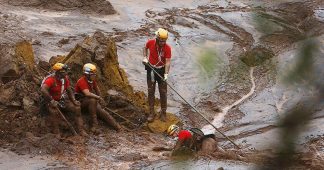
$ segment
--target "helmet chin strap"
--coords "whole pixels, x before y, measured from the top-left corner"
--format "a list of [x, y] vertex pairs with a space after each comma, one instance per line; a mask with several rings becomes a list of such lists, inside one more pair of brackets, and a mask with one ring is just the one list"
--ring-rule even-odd
[[94, 82], [90, 79], [90, 75], [88, 74], [86, 74], [86, 78], [89, 83], [93, 83]]

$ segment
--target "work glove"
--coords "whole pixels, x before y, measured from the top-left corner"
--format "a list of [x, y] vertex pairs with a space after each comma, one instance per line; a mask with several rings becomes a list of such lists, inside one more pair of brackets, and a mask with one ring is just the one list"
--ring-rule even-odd
[[145, 56], [142, 61], [143, 64], [146, 65], [148, 64], [148, 60]]
[[163, 80], [166, 81], [168, 77], [168, 74], [164, 74], [164, 76]]
[[75, 100], [73, 100], [73, 104], [77, 106], [80, 106], [81, 105], [79, 101]]
[[59, 103], [57, 103], [59, 102], [53, 99], [50, 101], [50, 105], [53, 107], [57, 107]]
[[105, 100], [101, 97], [99, 99], [99, 104], [103, 107], [107, 106], [106, 105], [106, 104]]

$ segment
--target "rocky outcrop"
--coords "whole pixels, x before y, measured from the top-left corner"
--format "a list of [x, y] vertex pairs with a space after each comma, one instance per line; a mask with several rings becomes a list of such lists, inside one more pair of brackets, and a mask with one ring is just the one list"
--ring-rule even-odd
[[14, 46], [3, 44], [0, 45], [0, 56], [1, 54], [0, 63], [0, 76], [2, 83], [6, 83], [12, 80], [18, 79], [22, 73], [33, 70], [33, 68], [35, 64], [34, 59], [34, 55], [33, 51], [32, 46], [29, 42], [25, 41], [21, 41], [23, 42], [19, 42]]
[[40, 121], [39, 117], [37, 104], [39, 97], [39, 84], [42, 77], [35, 66], [33, 49], [30, 42], [22, 41], [13, 45], [3, 44], [0, 45], [0, 78], [1, 76], [0, 92], [0, 146], [3, 140], [11, 142], [19, 140], [21, 136], [27, 129], [34, 132], [38, 132], [39, 128], [38, 127]]
[[[143, 92], [134, 92], [133, 88], [129, 84], [125, 71], [119, 67], [116, 44], [112, 38], [106, 36], [101, 32], [95, 32], [93, 36], [89, 36], [85, 38], [83, 42], [75, 46], [75, 48], [66, 56], [60, 56], [54, 57], [50, 59], [50, 64], [52, 65], [59, 61], [67, 64], [70, 66], [72, 75], [71, 73], [70, 77], [72, 82], [76, 82], [82, 75], [82, 68], [84, 64], [89, 63], [93, 63], [97, 66], [98, 82], [99, 86], [104, 97], [109, 97], [113, 100], [127, 99], [127, 103], [131, 103], [140, 108], [146, 108], [145, 96]], [[112, 91], [116, 91], [119, 93], [109, 93]], [[115, 104], [111, 101], [113, 106]]]
[[[61, 56], [53, 57], [49, 63], [41, 61], [37, 66], [34, 61], [34, 55], [32, 45], [26, 41], [19, 42], [14, 45], [0, 44], [0, 79], [1, 77], [0, 89], [0, 146], [3, 141], [9, 142], [13, 142], [18, 140], [23, 137], [25, 132], [29, 131], [36, 135], [47, 131], [41, 124], [41, 118], [39, 114], [39, 110], [40, 84], [42, 80], [50, 71], [51, 64], [59, 61], [68, 64], [72, 70], [70, 76], [73, 87], [74, 84], [82, 74], [82, 68], [85, 63], [93, 63], [97, 65], [98, 71], [98, 83], [103, 95], [107, 102], [110, 109], [132, 122], [131, 129], [135, 125], [139, 125], [146, 121], [145, 116], [146, 109], [145, 100], [145, 96], [143, 92], [134, 92], [133, 88], [129, 85], [126, 74], [119, 66], [115, 42], [109, 37], [100, 32], [96, 32], [93, 36], [86, 37], [83, 42], [79, 44], [66, 56]], [[119, 121], [123, 121], [117, 115], [113, 115]]]

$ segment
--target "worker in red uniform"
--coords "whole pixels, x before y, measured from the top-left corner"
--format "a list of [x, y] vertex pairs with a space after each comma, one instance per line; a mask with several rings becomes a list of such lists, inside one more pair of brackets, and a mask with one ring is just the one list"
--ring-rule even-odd
[[160, 119], [162, 121], [166, 121], [167, 99], [167, 85], [166, 81], [169, 73], [171, 60], [171, 46], [165, 42], [168, 40], [168, 31], [164, 29], [160, 28], [155, 32], [157, 38], [148, 40], [143, 50], [143, 54], [144, 58], [142, 62], [143, 62], [147, 71], [147, 77], [148, 95], [149, 111], [149, 115], [147, 119], [150, 122], [152, 122], [156, 116], [154, 108], [155, 94], [155, 90], [156, 82], [158, 83], [158, 87], [160, 95], [160, 106], [161, 104]]
[[206, 155], [220, 154], [224, 155], [228, 155], [228, 153], [218, 146], [216, 138], [214, 134], [209, 134], [205, 135], [199, 128], [192, 128], [188, 129], [180, 130], [179, 126], [175, 125], [171, 125], [167, 130], [167, 134], [172, 137], [178, 137], [178, 139], [175, 146], [174, 146], [172, 154], [173, 156], [186, 154], [186, 155], [198, 152], [200, 154]]
[[83, 75], [77, 82], [75, 88], [76, 96], [78, 96], [78, 100], [81, 102], [81, 106], [82, 110], [86, 110], [90, 115], [92, 124], [91, 123], [91, 128], [90, 130], [95, 133], [99, 133], [98, 128], [98, 122], [97, 115], [106, 122], [118, 131], [122, 130], [121, 127], [116, 121], [107, 111], [102, 108], [102, 106], [105, 102], [101, 96], [101, 94], [98, 85], [96, 81], [96, 77], [97, 69], [95, 65], [90, 63], [88, 63], [83, 66]]
[[42, 112], [48, 113], [49, 114], [44, 116], [46, 116], [47, 123], [52, 125], [53, 129], [52, 130], [55, 135], [60, 136], [60, 130], [59, 125], [62, 118], [59, 112], [68, 112], [72, 113], [75, 118], [75, 120], [79, 134], [83, 136], [87, 136], [87, 134], [83, 128], [83, 120], [81, 116], [81, 111], [80, 104], [74, 97], [73, 90], [71, 89], [70, 82], [67, 75], [67, 69], [68, 69], [67, 65], [60, 63], [56, 63], [51, 69], [55, 72], [45, 77], [41, 85], [42, 102], [46, 111]]

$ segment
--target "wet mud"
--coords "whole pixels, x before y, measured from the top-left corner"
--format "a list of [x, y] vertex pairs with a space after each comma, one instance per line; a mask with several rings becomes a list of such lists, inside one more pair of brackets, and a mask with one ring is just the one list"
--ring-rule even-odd
[[[91, 134], [89, 138], [72, 138], [66, 128], [65, 135], [59, 140], [39, 127], [42, 119], [36, 114], [37, 109], [32, 103], [37, 101], [37, 93], [17, 93], [21, 91], [37, 91], [38, 82], [45, 73], [39, 72], [37, 80], [27, 76], [16, 79], [22, 74], [22, 70], [12, 67], [12, 71], [0, 70], [7, 73], [2, 77], [0, 102], [1, 130], [0, 146], [11, 150], [21, 156], [28, 155], [30, 161], [34, 160], [39, 163], [36, 167], [26, 164], [30, 168], [43, 168], [60, 167], [74, 169], [168, 169], [172, 168], [193, 169], [219, 168], [230, 169], [250, 169], [264, 162], [276, 154], [275, 144], [279, 143], [278, 136], [279, 131], [277, 122], [283, 118], [286, 110], [301, 99], [314, 94], [307, 89], [294, 89], [283, 85], [280, 81], [282, 73], [289, 63], [293, 63], [301, 41], [306, 37], [313, 37], [323, 44], [323, 3], [319, 1], [288, 1], [278, 2], [266, 1], [262, 3], [258, 1], [194, 1], [188, 0], [176, 1], [150, 1], [130, 2], [114, 0], [109, 1], [53, 1], [46, 3], [40, 0], [23, 2], [1, 0], [0, 5], [0, 30], [1, 54], [14, 53], [19, 57], [19, 53], [9, 49], [22, 39], [31, 42], [36, 60], [45, 67], [50, 67], [46, 63], [53, 55], [56, 61], [70, 53], [78, 57], [80, 51], [91, 58], [99, 57], [106, 51], [100, 37], [110, 37], [116, 44], [115, 54], [119, 57], [113, 62], [122, 68], [117, 72], [122, 77], [102, 86], [107, 92], [106, 100], [111, 109], [130, 120], [134, 125], [115, 115], [116, 119], [125, 126], [125, 131], [117, 133], [101, 121], [100, 135]], [[157, 146], [171, 146], [176, 142], [166, 137], [164, 133], [151, 133], [155, 125], [145, 126], [145, 100], [146, 88], [145, 71], [141, 64], [143, 46], [147, 39], [154, 37], [154, 31], [160, 27], [166, 27], [170, 32], [169, 42], [173, 49], [171, 72], [168, 82], [187, 100], [197, 108], [208, 120], [237, 143], [242, 149], [237, 149], [213, 129], [211, 133], [215, 133], [219, 147], [226, 152], [216, 151], [212, 154], [203, 155], [184, 161], [175, 161], [169, 157], [170, 151], [156, 152], [151, 149]], [[298, 141], [300, 152], [295, 155], [298, 161], [295, 166], [305, 168], [322, 169], [323, 155], [323, 133], [322, 129], [323, 119], [323, 107], [319, 107], [308, 128]], [[179, 118], [184, 127], [206, 127], [208, 123], [183, 102], [172, 90], [168, 89], [168, 111]], [[217, 67], [210, 69], [199, 60], [205, 56], [217, 58], [210, 60]], [[321, 48], [316, 61], [319, 76], [324, 72], [321, 68], [323, 49]], [[104, 77], [101, 81], [111, 78], [110, 73], [117, 70], [102, 69], [100, 74]], [[83, 41], [90, 35], [99, 30], [101, 34], [97, 40]], [[85, 43], [92, 42], [100, 50], [75, 45]], [[0, 168], [9, 169], [13, 166], [1, 161]], [[50, 157], [44, 163], [42, 159], [33, 159], [36, 156]], [[25, 53], [31, 49], [21, 45], [19, 49]], [[133, 90], [134, 94], [129, 101], [125, 96]], [[72, 62], [77, 69], [81, 68], [77, 62]], [[105, 62], [95, 60], [100, 66]], [[127, 79], [131, 88], [123, 81]], [[105, 68], [113, 68], [108, 63]], [[0, 152], [8, 155], [5, 150]], [[25, 162], [18, 158], [19, 163]], [[114, 87], [120, 87], [110, 91]]]
[[80, 0], [75, 0], [71, 1], [67, 0], [55, 0], [48, 2], [49, 1], [39, 0], [26, 0], [28, 1], [11, 0], [10, 1], [4, 0], [0, 1], [0, 2], [9, 4], [9, 5], [22, 7], [26, 7], [53, 11], [78, 11], [84, 14], [89, 14], [108, 15], [115, 14], [116, 12], [110, 3], [110, 2], [103, 0], [88, 1]]

